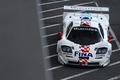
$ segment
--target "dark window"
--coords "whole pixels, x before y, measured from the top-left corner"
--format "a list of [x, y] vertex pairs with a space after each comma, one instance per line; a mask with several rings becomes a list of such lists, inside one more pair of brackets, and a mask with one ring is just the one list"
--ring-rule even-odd
[[104, 38], [104, 34], [102, 26], [99, 24], [99, 28], [103, 38]]
[[110, 27], [108, 25], [108, 29], [107, 34], [108, 36], [111, 35], [110, 32]]
[[101, 41], [101, 37], [97, 28], [87, 27], [74, 27], [70, 33], [67, 39], [73, 42], [81, 45], [85, 45], [94, 44]]
[[68, 27], [67, 29], [66, 36], [67, 36], [73, 25], [73, 22], [71, 22]]

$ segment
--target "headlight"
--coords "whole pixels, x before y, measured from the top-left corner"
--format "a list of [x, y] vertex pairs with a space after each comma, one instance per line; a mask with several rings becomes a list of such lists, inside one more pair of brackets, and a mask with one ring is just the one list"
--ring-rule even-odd
[[72, 51], [71, 47], [67, 46], [61, 46], [63, 52], [73, 53], [72, 52]]
[[96, 54], [105, 54], [107, 52], [107, 48], [98, 48]]

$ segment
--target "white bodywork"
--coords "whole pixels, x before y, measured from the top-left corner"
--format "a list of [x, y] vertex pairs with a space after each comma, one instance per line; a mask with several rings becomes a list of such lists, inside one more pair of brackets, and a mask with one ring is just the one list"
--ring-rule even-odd
[[[80, 65], [85, 66], [107, 66], [110, 62], [110, 58], [112, 49], [112, 45], [110, 44], [108, 40], [108, 37], [109, 33], [108, 35], [109, 29], [108, 31], [109, 23], [109, 14], [103, 14], [93, 13], [89, 13], [91, 19], [90, 22], [90, 26], [96, 28], [97, 28], [100, 33], [101, 37], [102, 35], [99, 28], [98, 24], [102, 24], [101, 25], [103, 29], [104, 35], [104, 39], [102, 36], [102, 40], [99, 42], [94, 44], [88, 45], [81, 45], [73, 42], [67, 39], [66, 33], [69, 25], [72, 21], [73, 23], [72, 28], [77, 26], [80, 27], [82, 20], [81, 21], [82, 16], [81, 15], [84, 13], [77, 12], [64, 12], [63, 17], [63, 32], [62, 39], [58, 41], [57, 45], [58, 61], [62, 64]], [[62, 51], [61, 46], [63, 45], [71, 47], [72, 51], [72, 53], [64, 52]], [[107, 52], [104, 54], [96, 54], [98, 48], [102, 48], [100, 47], [105, 47], [107, 48]], [[89, 52], [88, 52], [83, 53], [82, 51], [80, 51], [81, 46], [85, 46], [84, 47], [88, 46], [89, 48]], [[82, 58], [80, 57], [89, 57], [89, 59], [83, 59], [85, 58], [80, 59]], [[87, 13], [85, 13], [83, 14], [87, 15]], [[70, 32], [70, 30], [68, 34], [69, 36]], [[86, 55], [82, 56], [84, 55], [82, 55], [82, 53]], [[92, 57], [91, 55], [92, 53]]]

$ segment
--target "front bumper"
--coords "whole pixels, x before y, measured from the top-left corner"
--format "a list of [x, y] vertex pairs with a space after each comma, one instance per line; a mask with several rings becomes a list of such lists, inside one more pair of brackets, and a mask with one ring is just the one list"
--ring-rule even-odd
[[100, 66], [99, 62], [87, 62], [86, 64], [82, 65], [81, 64], [83, 63], [81, 62], [68, 61], [68, 63], [66, 64], [71, 65], [82, 66]]
[[[95, 59], [91, 61], [89, 59], [87, 63], [86, 61], [83, 65], [81, 65], [82, 63], [83, 62], [78, 62], [78, 60], [76, 60], [69, 58], [62, 57], [61, 55], [58, 55], [58, 61], [62, 64], [71, 65], [82, 66], [103, 66], [103, 67], [108, 65], [110, 62], [110, 58], [99, 59]], [[84, 60], [84, 59], [83, 58], [83, 60]]]

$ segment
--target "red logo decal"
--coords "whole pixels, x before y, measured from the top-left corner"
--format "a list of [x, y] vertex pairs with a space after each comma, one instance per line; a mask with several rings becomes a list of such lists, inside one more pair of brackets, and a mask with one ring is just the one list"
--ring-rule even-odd
[[79, 46], [79, 48], [80, 50], [78, 51], [82, 51], [83, 53], [87, 53], [85, 52], [89, 53], [90, 49], [90, 46], [84, 45], [83, 45]]
[[79, 25], [79, 23], [74, 23], [77, 25]]
[[90, 25], [90, 22], [88, 21], [82, 21], [81, 23], [84, 25]]
[[80, 59], [79, 58], [78, 63], [79, 61], [81, 66], [86, 64], [88, 61], [88, 59]]

